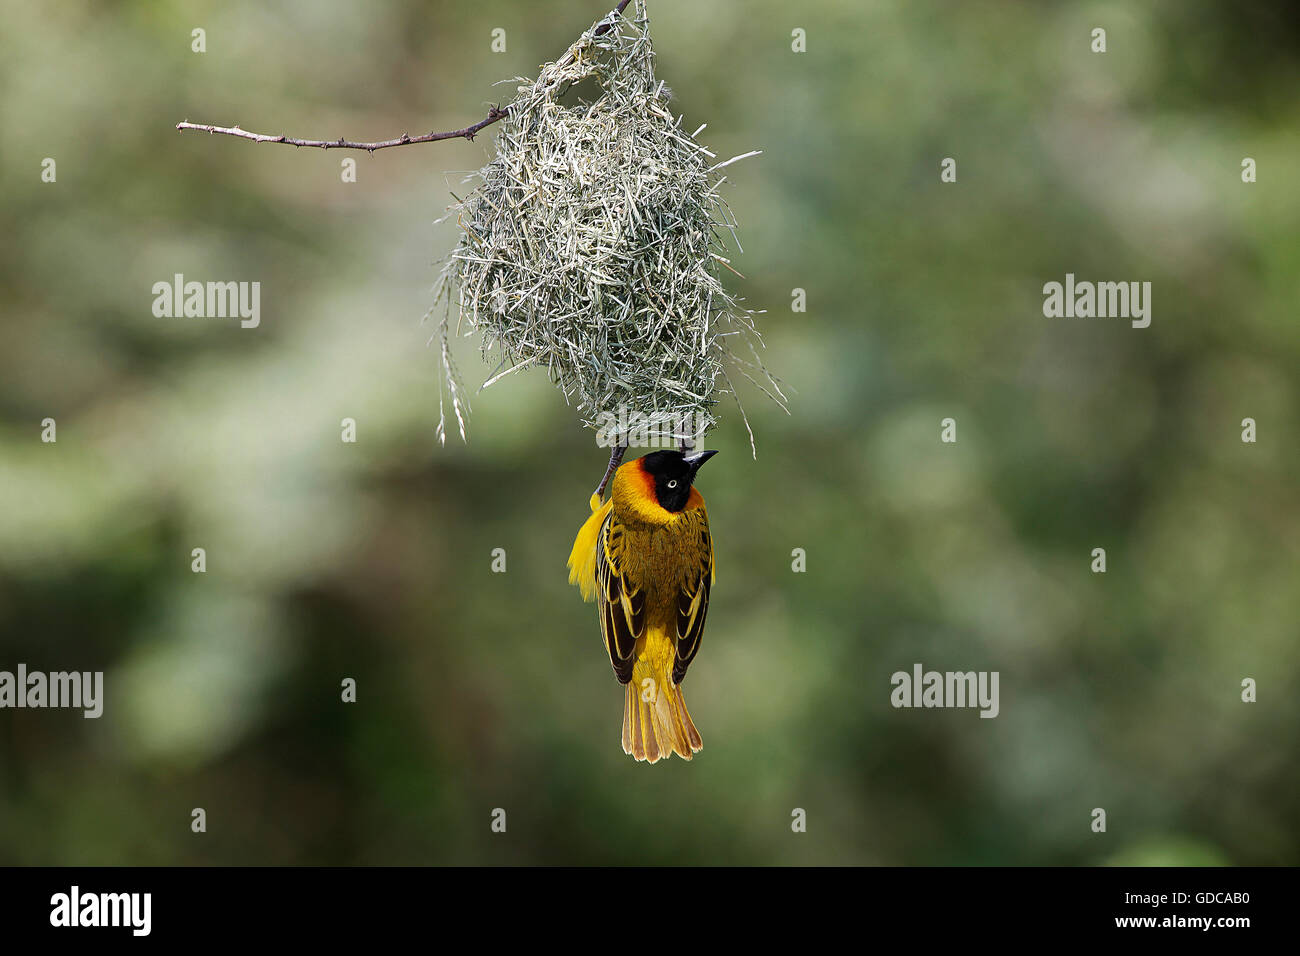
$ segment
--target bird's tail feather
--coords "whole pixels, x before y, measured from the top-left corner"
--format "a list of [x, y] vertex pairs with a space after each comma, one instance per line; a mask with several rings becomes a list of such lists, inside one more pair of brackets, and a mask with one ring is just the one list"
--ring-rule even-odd
[[656, 680], [641, 660], [634, 667], [633, 678], [626, 686], [622, 741], [624, 751], [639, 761], [654, 763], [675, 753], [687, 761], [702, 749], [702, 739], [689, 714], [679, 685], [674, 685], [666, 674]]

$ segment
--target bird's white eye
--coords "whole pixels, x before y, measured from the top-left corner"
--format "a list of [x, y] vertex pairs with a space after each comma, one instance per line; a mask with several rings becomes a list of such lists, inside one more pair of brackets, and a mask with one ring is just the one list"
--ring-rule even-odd
[[666, 486], [670, 489], [676, 488], [678, 483], [677, 480], [673, 479], [668, 481]]

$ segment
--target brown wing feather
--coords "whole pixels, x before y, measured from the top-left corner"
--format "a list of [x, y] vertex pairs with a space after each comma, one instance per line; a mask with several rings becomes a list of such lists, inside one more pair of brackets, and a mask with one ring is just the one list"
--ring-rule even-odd
[[628, 583], [622, 573], [622, 555], [625, 536], [622, 525], [611, 512], [602, 525], [597, 544], [596, 569], [598, 606], [603, 640], [618, 680], [625, 685], [632, 677], [636, 640], [645, 632], [645, 594]]
[[684, 530], [682, 552], [689, 564], [682, 590], [678, 598], [676, 659], [673, 671], [673, 682], [679, 684], [683, 681], [688, 667], [699, 650], [708, 607], [711, 586], [714, 576], [714, 556], [707, 515], [703, 506], [685, 513], [684, 518], [692, 523]]

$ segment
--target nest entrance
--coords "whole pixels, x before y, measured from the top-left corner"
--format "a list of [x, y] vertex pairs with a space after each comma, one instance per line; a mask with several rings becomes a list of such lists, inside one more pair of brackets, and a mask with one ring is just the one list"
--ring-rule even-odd
[[[692, 443], [714, 426], [718, 392], [731, 390], [728, 369], [759, 370], [776, 392], [781, 393], [756, 357], [753, 317], [720, 282], [720, 270], [730, 267], [723, 238], [735, 238], [735, 221], [719, 193], [722, 164], [671, 114], [668, 88], [656, 78], [643, 0], [636, 0], [635, 16], [614, 16], [595, 23], [559, 60], [544, 65], [535, 80], [520, 79], [517, 95], [497, 130], [495, 158], [477, 174], [480, 182], [468, 196], [451, 207], [463, 234], [440, 275], [434, 301], [445, 303], [438, 329], [445, 382], [462, 439], [468, 406], [447, 345], [450, 335], [480, 333], [484, 357], [499, 367], [483, 387], [516, 370], [540, 366], [606, 444], [642, 443], [642, 437]], [[735, 356], [734, 343], [743, 341], [753, 356], [752, 363]], [[445, 417], [440, 417], [439, 438], [445, 438]]]

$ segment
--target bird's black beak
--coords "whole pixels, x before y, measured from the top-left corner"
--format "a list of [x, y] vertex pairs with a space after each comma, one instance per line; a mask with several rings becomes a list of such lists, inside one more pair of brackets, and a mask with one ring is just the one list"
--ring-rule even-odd
[[691, 469], [693, 476], [708, 459], [717, 454], [717, 450], [706, 450], [682, 456], [684, 461]]

